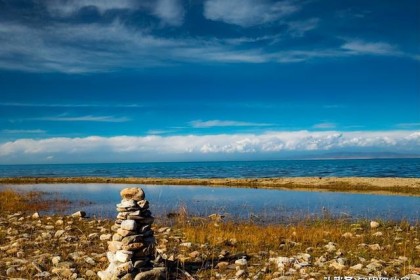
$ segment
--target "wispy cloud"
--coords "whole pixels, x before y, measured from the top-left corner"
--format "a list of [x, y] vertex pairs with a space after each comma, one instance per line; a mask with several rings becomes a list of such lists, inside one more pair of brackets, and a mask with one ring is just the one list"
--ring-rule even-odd
[[399, 50], [394, 46], [388, 43], [382, 42], [368, 42], [361, 40], [349, 40], [349, 41], [342, 45], [341, 48], [349, 51], [355, 54], [360, 54], [383, 55], [396, 55], [400, 54]]
[[[370, 42], [357, 39], [342, 39], [342, 43], [337, 45], [303, 49], [299, 48], [277, 49], [270, 45], [278, 41], [283, 35], [279, 34], [254, 37], [225, 38], [184, 36], [173, 37], [165, 36], [160, 33], [153, 33], [150, 29], [130, 26], [117, 19], [111, 22], [103, 23], [82, 23], [72, 24], [64, 22], [52, 22], [48, 25], [40, 26], [34, 26], [17, 22], [0, 21], [0, 69], [16, 70], [30, 72], [53, 72], [76, 73], [107, 72], [122, 69], [142, 69], [150, 67], [160, 67], [179, 64], [187, 62], [204, 64], [213, 63], [296, 63], [312, 60], [323, 60], [331, 58], [344, 57], [348, 58], [361, 55], [397, 56], [413, 59], [418, 59], [416, 55], [405, 54], [392, 44], [384, 42]], [[316, 27], [318, 19], [310, 19], [306, 21], [297, 21], [289, 23], [289, 33], [295, 36], [302, 36], [306, 32]], [[169, 16], [174, 8], [166, 4], [164, 8], [170, 10], [165, 18], [164, 11], [160, 11], [162, 22], [170, 21], [172, 25], [182, 21], [181, 12], [176, 12], [180, 15]], [[276, 2], [280, 5], [293, 5], [292, 2]], [[236, 1], [221, 1], [227, 6]], [[252, 1], [247, 0], [243, 6]], [[265, 7], [264, 1], [259, 4]]]
[[66, 122], [110, 122], [115, 123], [122, 122], [126, 122], [130, 121], [130, 119], [126, 117], [104, 116], [97, 116], [87, 115], [85, 116], [61, 116], [47, 117], [35, 118], [31, 118], [31, 120], [49, 121]]
[[198, 120], [194, 120], [189, 123], [191, 127], [196, 128], [201, 128], [222, 127], [255, 127], [270, 126], [273, 124], [266, 123], [246, 122], [239, 121], [225, 120], [210, 120], [206, 121]]
[[61, 103], [31, 103], [9, 102], [0, 102], [0, 106], [9, 107], [55, 107], [60, 108], [58, 107], [71, 108], [82, 108], [86, 107], [87, 108], [91, 107], [110, 108], [137, 108], [144, 107], [145, 105], [133, 103], [134, 104], [96, 104], [92, 103], [88, 104], [76, 104], [67, 103], [69, 104]]
[[336, 128], [336, 124], [335, 123], [327, 122], [322, 122], [324, 123], [320, 123], [313, 125], [313, 128], [318, 129], [332, 129]]
[[316, 28], [317, 28], [318, 25], [320, 21], [318, 18], [313, 18], [309, 19], [300, 21], [293, 21], [289, 23], [288, 24], [289, 33], [290, 33], [294, 36], [298, 37], [302, 37], [305, 33]]
[[204, 15], [207, 19], [215, 21], [221, 21], [226, 23], [238, 25], [244, 27], [254, 26], [278, 20], [299, 10], [300, 8], [295, 2], [289, 1], [280, 1], [272, 3], [264, 0], [259, 1], [247, 0], [231, 0], [227, 1], [223, 0], [207, 0], [204, 5]]
[[45, 130], [37, 129], [29, 130], [11, 129], [4, 129], [0, 131], [1, 133], [10, 134], [42, 134], [47, 132]]
[[420, 147], [420, 131], [366, 131], [350, 132], [330, 131], [326, 132], [294, 131], [282, 131], [260, 134], [234, 134], [204, 135], [168, 136], [164, 137], [155, 135], [140, 137], [119, 136], [115, 137], [103, 137], [93, 136], [81, 138], [49, 138], [37, 140], [33, 139], [21, 139], [0, 144], [0, 162], [7, 162], [11, 159], [22, 161], [48, 156], [76, 160], [79, 156], [92, 157], [103, 155], [105, 150], [108, 158], [117, 158], [123, 160], [130, 157], [153, 160], [159, 159], [164, 160], [174, 155], [195, 155], [197, 159], [204, 159], [206, 155], [217, 154], [227, 155], [247, 153], [251, 154], [278, 153], [290, 151], [330, 151], [343, 150], [354, 151], [360, 150], [371, 151], [376, 149], [397, 152], [418, 152]]
[[139, 8], [139, 2], [132, 0], [120, 0], [116, 1], [110, 0], [47, 0], [45, 2], [47, 8], [51, 15], [56, 16], [63, 17], [67, 17], [72, 15], [85, 8], [94, 8], [102, 14], [109, 10], [122, 9], [126, 9], [130, 10]]

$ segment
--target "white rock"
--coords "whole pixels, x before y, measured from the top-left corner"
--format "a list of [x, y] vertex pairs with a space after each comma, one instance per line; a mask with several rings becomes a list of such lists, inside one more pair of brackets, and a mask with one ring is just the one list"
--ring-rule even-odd
[[100, 240], [105, 241], [106, 240], [110, 240], [112, 236], [111, 234], [104, 234], [100, 235]]
[[359, 263], [360, 264], [357, 264], [353, 266], [350, 267], [351, 270], [357, 271], [362, 269], [363, 267], [363, 265]]
[[93, 266], [97, 264], [96, 263], [91, 257], [86, 257], [85, 260], [85, 262]]
[[329, 267], [337, 270], [341, 270], [345, 268], [345, 265], [342, 264], [335, 261], [333, 261], [329, 266]]
[[133, 220], [124, 220], [121, 224], [121, 228], [125, 230], [133, 231], [137, 229], [137, 223]]
[[63, 230], [57, 230], [54, 236], [55, 238], [59, 238], [66, 232]]
[[137, 205], [135, 201], [131, 199], [129, 200], [125, 200], [123, 199], [120, 204], [115, 205], [119, 208], [126, 208], [135, 207]]
[[328, 244], [324, 246], [327, 250], [328, 252], [332, 252], [336, 251], [336, 245], [335, 247], [334, 243], [330, 242]]
[[36, 212], [31, 216], [33, 219], [37, 219], [41, 217], [40, 216], [38, 212]]
[[78, 211], [70, 215], [73, 217], [80, 217], [82, 218], [86, 216], [86, 212], [82, 211]]
[[117, 251], [115, 256], [117, 261], [124, 263], [130, 261], [133, 254], [131, 251], [126, 251], [120, 250], [118, 251]]
[[183, 242], [185, 243], [181, 243], [179, 246], [190, 248], [192, 245], [192, 243], [190, 242]]
[[54, 256], [51, 261], [53, 262], [51, 263], [55, 266], [61, 261], [61, 257], [59, 256]]
[[240, 266], [246, 266], [247, 264], [247, 260], [243, 258], [241, 259], [239, 259], [235, 261], [235, 265]]
[[379, 222], [375, 221], [371, 221], [370, 223], [370, 227], [373, 229], [378, 228], [380, 226]]

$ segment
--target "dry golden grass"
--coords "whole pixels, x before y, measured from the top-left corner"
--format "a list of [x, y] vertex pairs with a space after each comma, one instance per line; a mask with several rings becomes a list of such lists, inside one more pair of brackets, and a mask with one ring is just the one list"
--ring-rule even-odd
[[2, 189], [0, 192], [0, 212], [6, 212], [29, 211], [39, 211], [51, 209], [61, 209], [68, 206], [70, 202], [66, 200], [58, 198], [48, 199], [45, 198], [45, 193], [37, 191], [19, 192], [15, 190], [11, 189]]
[[[237, 222], [233, 221], [217, 222], [201, 219], [197, 220], [189, 219], [190, 220], [177, 222], [173, 227], [184, 233], [185, 239], [191, 242], [201, 244], [208, 244], [218, 253], [222, 247], [230, 247], [231, 253], [242, 253], [251, 254], [263, 251], [269, 252], [274, 251], [286, 256], [292, 255], [304, 252], [309, 252], [317, 258], [325, 253], [324, 246], [330, 242], [337, 244], [337, 248], [350, 259], [349, 265], [354, 265], [360, 262], [359, 256], [368, 260], [373, 258], [388, 261], [403, 256], [408, 258], [410, 265], [420, 267], [420, 255], [414, 245], [420, 237], [417, 225], [411, 225], [406, 222], [394, 223], [382, 221], [380, 229], [371, 229], [368, 221], [363, 221], [356, 224], [343, 220], [331, 219], [309, 220], [303, 221], [296, 224], [282, 225], [260, 225], [249, 222]], [[360, 244], [379, 244], [381, 250], [373, 250]], [[373, 236], [376, 231], [383, 231], [383, 236]], [[352, 238], [345, 237], [344, 233], [352, 233]]]

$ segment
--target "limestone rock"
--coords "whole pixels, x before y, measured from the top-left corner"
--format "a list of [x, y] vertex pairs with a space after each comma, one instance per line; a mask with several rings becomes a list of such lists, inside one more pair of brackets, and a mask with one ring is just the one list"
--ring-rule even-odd
[[375, 229], [379, 227], [380, 226], [379, 222], [375, 221], [371, 221], [370, 223], [370, 227], [373, 229]]
[[73, 217], [77, 217], [82, 218], [86, 217], [86, 212], [82, 211], [78, 211], [70, 215]]
[[126, 188], [122, 190], [121, 190], [120, 194], [123, 199], [127, 199], [127, 200], [131, 199], [137, 201], [139, 201], [144, 200], [145, 196], [144, 191], [140, 188]]

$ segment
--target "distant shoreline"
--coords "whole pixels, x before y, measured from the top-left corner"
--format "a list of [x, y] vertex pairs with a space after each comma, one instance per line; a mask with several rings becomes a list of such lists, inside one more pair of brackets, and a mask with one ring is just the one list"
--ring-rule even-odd
[[94, 177], [9, 177], [7, 178], [0, 178], [0, 184], [31, 184], [48, 183], [98, 183], [121, 184], [138, 184], [161, 185], [191, 185], [216, 186], [250, 188], [298, 190], [315, 191], [345, 192], [354, 193], [374, 193], [398, 195], [405, 195], [420, 196], [420, 178], [400, 178], [396, 177], [388, 178], [364, 177], [303, 177], [259, 178], [206, 178], [202, 178], [198, 179], [194, 178], [120, 178]]

